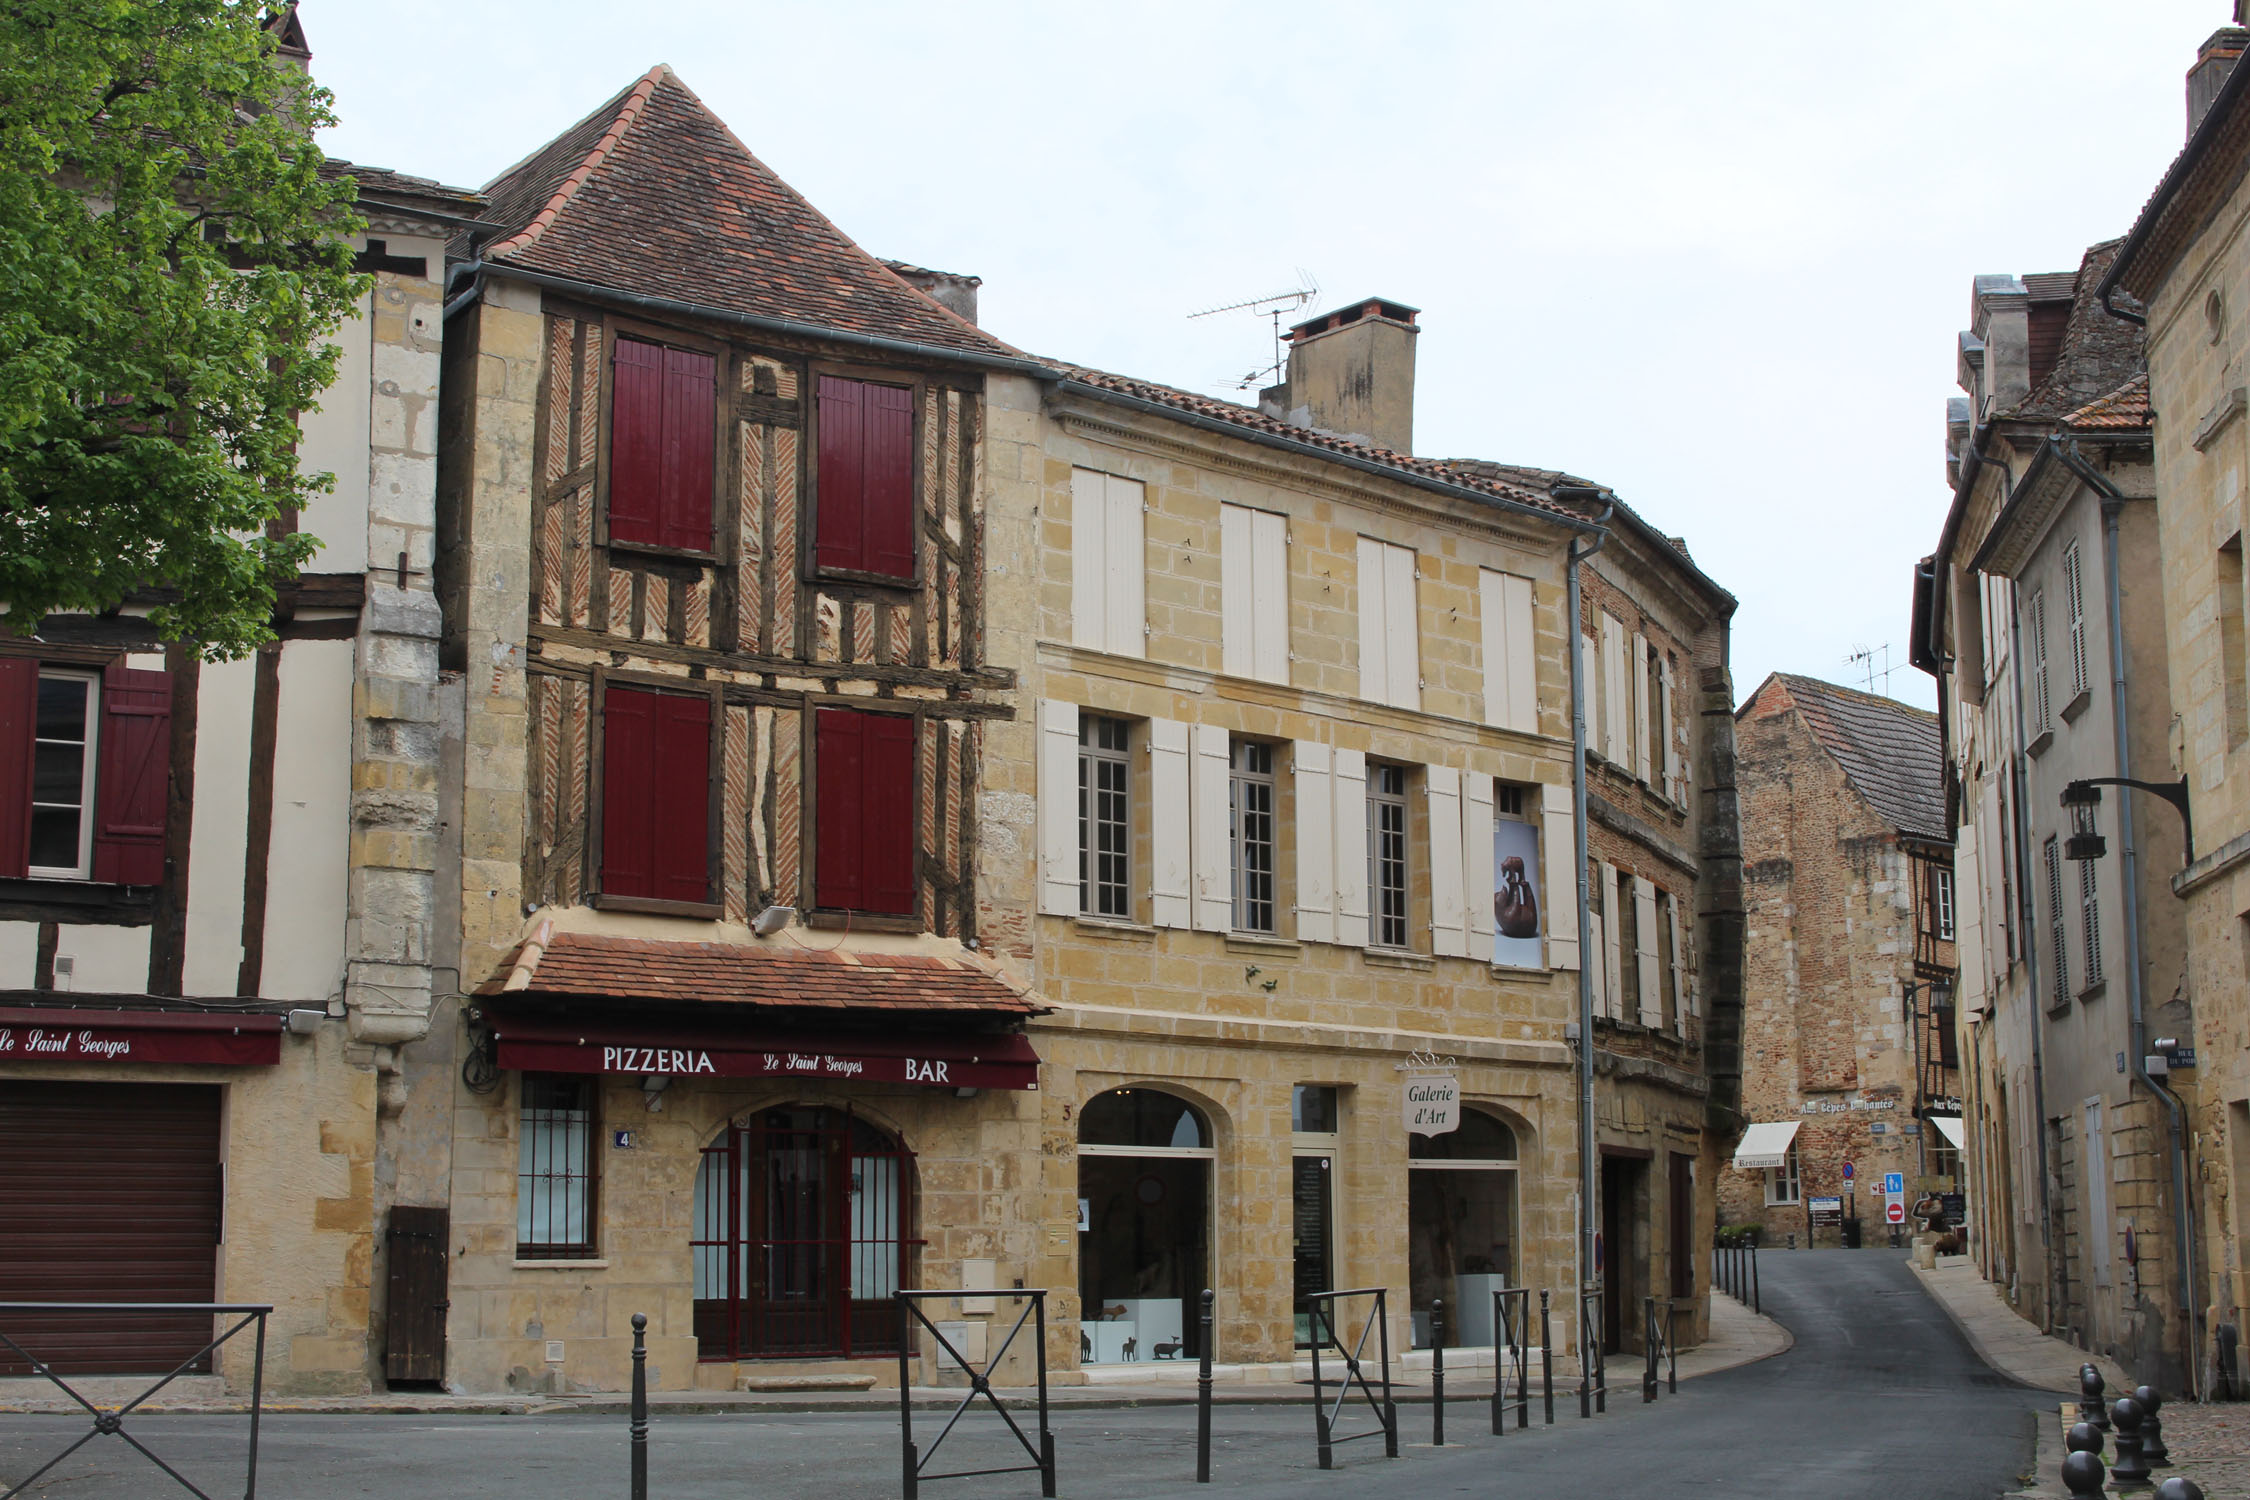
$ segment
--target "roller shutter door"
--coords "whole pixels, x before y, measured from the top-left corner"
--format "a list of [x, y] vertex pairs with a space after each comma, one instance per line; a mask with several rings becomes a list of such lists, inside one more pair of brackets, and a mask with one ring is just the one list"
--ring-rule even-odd
[[[217, 1086], [30, 1082], [0, 1080], [0, 1301], [207, 1302], [214, 1299], [221, 1218], [220, 1091]], [[211, 1316], [82, 1315], [0, 1315], [0, 1328], [63, 1374], [164, 1373], [196, 1353], [214, 1333]], [[0, 1376], [28, 1373], [15, 1353], [0, 1345]], [[193, 1368], [209, 1370], [208, 1356]]]

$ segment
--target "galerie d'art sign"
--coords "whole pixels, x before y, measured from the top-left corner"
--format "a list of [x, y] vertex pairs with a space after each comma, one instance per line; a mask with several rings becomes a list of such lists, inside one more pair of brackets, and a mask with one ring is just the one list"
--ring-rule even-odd
[[1432, 1136], [1450, 1133], [1458, 1127], [1460, 1091], [1457, 1078], [1449, 1074], [1410, 1075], [1405, 1082], [1402, 1104], [1403, 1121], [1409, 1133]]

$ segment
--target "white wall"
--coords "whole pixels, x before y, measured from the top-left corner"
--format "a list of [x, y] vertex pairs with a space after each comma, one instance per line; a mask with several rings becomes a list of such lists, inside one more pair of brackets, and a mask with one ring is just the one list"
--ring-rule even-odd
[[193, 996], [232, 996], [239, 976], [251, 720], [255, 672], [254, 661], [244, 660], [203, 666], [198, 708], [193, 824], [190, 852], [184, 993]]
[[261, 993], [265, 998], [321, 1001], [340, 990], [346, 908], [355, 641], [290, 642], [282, 652], [271, 849]]
[[333, 338], [341, 350], [334, 384], [322, 395], [321, 409], [304, 413], [301, 419], [300, 467], [309, 472], [331, 472], [336, 478], [334, 492], [314, 497], [300, 516], [300, 529], [321, 539], [323, 547], [306, 565], [306, 571], [326, 573], [362, 572], [366, 568], [371, 388], [373, 367], [370, 295], [360, 298], [354, 315], [340, 325]]

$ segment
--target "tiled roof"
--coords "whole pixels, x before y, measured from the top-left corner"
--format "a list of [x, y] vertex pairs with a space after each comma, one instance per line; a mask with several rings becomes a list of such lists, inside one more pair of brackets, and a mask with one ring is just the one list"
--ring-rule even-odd
[[2082, 430], [2127, 430], [2148, 428], [2152, 422], [2148, 376], [2145, 372], [2134, 376], [2116, 390], [2064, 416], [2061, 420], [2065, 426]]
[[1936, 715], [1883, 697], [1793, 674], [1775, 673], [1771, 680], [1783, 688], [1805, 723], [1880, 818], [1900, 832], [1939, 841], [1948, 841], [1941, 738]]
[[1511, 502], [1577, 520], [1578, 513], [1531, 488], [1455, 466], [1452, 462], [1416, 457], [1291, 424], [1252, 408], [1126, 376], [1055, 362], [1066, 380], [1269, 435], [1390, 467], [1415, 476], [1486, 493]]
[[481, 250], [484, 259], [615, 290], [731, 312], [1012, 359], [1021, 354], [926, 297], [868, 254], [756, 158], [668, 67], [661, 65], [490, 184], [488, 220], [507, 227]]
[[474, 190], [450, 186], [431, 179], [329, 157], [322, 162], [319, 175], [330, 178], [349, 176], [355, 180], [360, 200], [404, 201], [427, 207], [443, 205], [442, 212], [467, 217], [477, 215], [485, 206], [484, 196]]
[[758, 944], [659, 941], [562, 932], [520, 944], [476, 992], [480, 996], [520, 993], [546, 996], [743, 1005], [804, 1010], [887, 1010], [1025, 1017], [1040, 1009], [993, 972], [974, 963], [933, 954], [896, 954], [799, 947], [786, 940]]
[[1735, 597], [1706, 574], [1694, 561], [1684, 539], [1665, 534], [1613, 491], [1572, 473], [1484, 460], [1455, 458], [1444, 460], [1446, 465], [1463, 473], [1509, 481], [1549, 495], [1558, 486], [1602, 490], [1601, 497], [1579, 496], [1554, 501], [1587, 519], [1599, 518], [1605, 506], [1614, 506], [1613, 524], [1620, 517], [1653, 542], [1669, 546], [1715, 594], [1728, 601], [1730, 609]]
[[[2072, 305], [2057, 362], [2044, 381], [2017, 405], [1996, 415], [2003, 420], [2056, 421], [2113, 391], [2132, 376], [2146, 370], [2143, 327], [2112, 316], [2100, 304], [2096, 292], [2123, 241], [2111, 240], [2088, 248], [2075, 279]], [[2027, 276], [2026, 282], [2047, 278]]]
[[2072, 272], [2028, 273], [2020, 278], [2030, 301], [2067, 300], [2075, 294], [2076, 273]]

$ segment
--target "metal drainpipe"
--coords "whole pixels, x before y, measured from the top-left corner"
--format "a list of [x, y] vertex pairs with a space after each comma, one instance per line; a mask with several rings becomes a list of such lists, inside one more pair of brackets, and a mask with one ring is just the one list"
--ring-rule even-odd
[[[1594, 1100], [1592, 962], [1588, 877], [1588, 835], [1586, 765], [1586, 728], [1580, 564], [1602, 549], [1608, 534], [1604, 528], [1588, 544], [1572, 540], [1567, 555], [1567, 606], [1570, 646], [1574, 815], [1578, 949], [1578, 1062], [1580, 1181], [1579, 1285], [1582, 1293], [1595, 1268], [1595, 1241], [1598, 1219]], [[1602, 490], [1560, 486], [1550, 493], [1605, 498]], [[1614, 510], [1614, 503], [1606, 503], [1596, 525], [1605, 528]]]
[[[2190, 1395], [2201, 1400], [2199, 1319], [2197, 1309], [2195, 1255], [2186, 1158], [2187, 1122], [2183, 1102], [2146, 1070], [2145, 1004], [2139, 933], [2138, 858], [2131, 788], [2119, 788], [2118, 811], [2130, 1022], [2128, 1058], [2132, 1078], [2165, 1104], [2170, 1124], [2170, 1152], [2174, 1184], [2175, 1231], [2180, 1245], [2181, 1289], [2186, 1347], [2183, 1361]], [[2101, 496], [2114, 738], [2118, 776], [2132, 775], [2126, 696], [2126, 665], [2123, 637], [2119, 518], [2127, 497], [2085, 461], [2074, 444], [2055, 447], [2057, 458]]]

